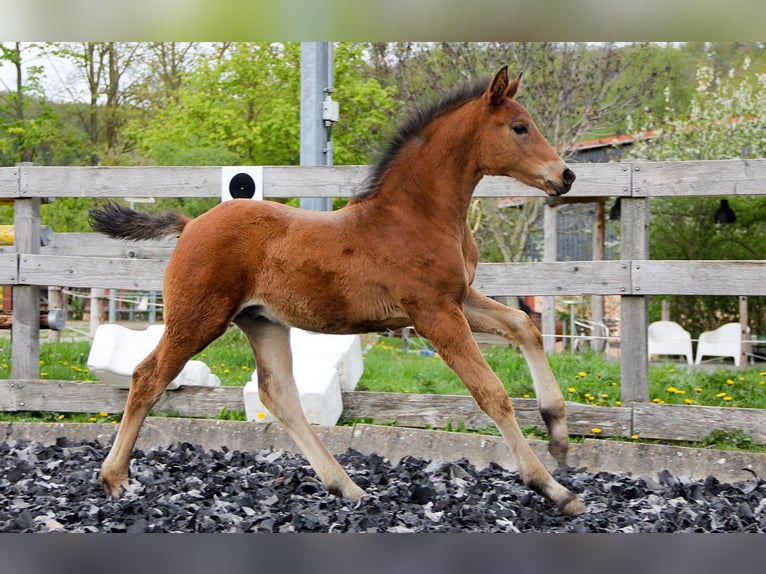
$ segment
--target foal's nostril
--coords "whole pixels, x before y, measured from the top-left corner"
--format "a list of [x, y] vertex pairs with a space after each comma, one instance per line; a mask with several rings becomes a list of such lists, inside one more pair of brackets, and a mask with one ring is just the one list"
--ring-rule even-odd
[[571, 186], [573, 182], [574, 182], [576, 178], [575, 173], [571, 170], [567, 168], [568, 169], [565, 169], [562, 175], [562, 179], [565, 185]]

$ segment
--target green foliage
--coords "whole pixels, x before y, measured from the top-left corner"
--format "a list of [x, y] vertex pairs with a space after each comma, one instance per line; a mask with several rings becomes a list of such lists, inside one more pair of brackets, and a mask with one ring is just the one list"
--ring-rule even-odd
[[704, 446], [712, 446], [717, 448], [726, 450], [747, 449], [751, 448], [753, 445], [752, 437], [740, 429], [714, 429], [710, 434], [701, 441]]
[[[636, 144], [630, 156], [663, 161], [734, 159], [752, 157], [766, 157], [763, 111], [766, 107], [766, 72], [752, 71], [749, 58], [743, 57], [741, 68], [718, 72], [710, 65], [704, 64], [697, 69], [697, 84], [686, 113], [677, 113], [677, 99], [665, 92], [665, 106], [662, 115], [648, 114], [639, 131], [651, 129], [656, 133], [651, 139]], [[766, 214], [766, 197], [756, 196], [729, 197], [729, 202], [738, 219], [734, 225], [716, 225], [712, 217], [719, 204], [719, 198], [681, 197], [656, 198], [652, 200], [650, 224], [650, 252], [653, 259], [717, 260], [734, 259], [762, 259], [766, 250], [766, 230], [763, 225]], [[723, 322], [739, 320], [739, 302], [737, 297], [676, 297], [669, 297], [674, 318], [688, 330], [697, 333], [720, 326]], [[766, 298], [752, 297], [748, 301], [750, 326], [754, 333], [766, 333]], [[650, 316], [654, 321], [660, 317], [661, 298], [653, 298]]]
[[[679, 368], [663, 363], [650, 364], [650, 398], [656, 403], [766, 408], [766, 372], [755, 368], [734, 370], [726, 367], [710, 372], [700, 369]], [[418, 348], [411, 351], [403, 351], [398, 338], [383, 338], [365, 354], [365, 371], [357, 389], [369, 391], [465, 395], [469, 392], [438, 356], [421, 355]], [[621, 406], [620, 367], [618, 362], [608, 360], [604, 354], [588, 350], [581, 353], [560, 353], [549, 356], [551, 367], [566, 400], [600, 406]], [[530, 373], [523, 357], [515, 348], [492, 347], [483, 351], [487, 361], [503, 382], [509, 395], [518, 398], [533, 398], [535, 394]]]
[[69, 423], [107, 423], [115, 425], [121, 420], [121, 414], [104, 412], [94, 413], [69, 413], [28, 411], [6, 412], [0, 411], [0, 422], [39, 422], [52, 423], [56, 422]]
[[300, 50], [298, 44], [267, 44], [235, 43], [227, 55], [214, 54], [201, 58], [196, 68], [184, 76], [183, 85], [165, 107], [146, 121], [131, 125], [138, 147], [146, 157], [161, 165], [193, 165], [199, 161], [213, 165], [246, 164], [294, 164], [298, 159]]
[[216, 419], [222, 420], [245, 421], [247, 420], [246, 414], [245, 410], [237, 410], [233, 411], [226, 408], [224, 408]]
[[340, 118], [333, 128], [332, 137], [334, 148], [334, 163], [338, 165], [362, 165], [374, 162], [374, 154], [381, 148], [381, 143], [389, 132], [392, 116], [398, 113], [397, 88], [391, 84], [387, 86], [370, 76], [362, 44], [338, 43], [335, 49], [335, 91], [332, 98], [339, 102]]

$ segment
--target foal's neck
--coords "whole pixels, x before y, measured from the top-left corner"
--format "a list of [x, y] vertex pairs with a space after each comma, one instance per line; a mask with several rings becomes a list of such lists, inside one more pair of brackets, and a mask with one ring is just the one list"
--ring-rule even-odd
[[419, 216], [436, 220], [442, 225], [453, 225], [460, 229], [464, 227], [473, 192], [483, 175], [475, 155], [475, 140], [474, 125], [468, 121], [461, 121], [460, 108], [451, 113], [436, 119], [404, 147], [381, 183], [380, 200], [388, 202], [395, 202], [407, 209], [417, 211]]

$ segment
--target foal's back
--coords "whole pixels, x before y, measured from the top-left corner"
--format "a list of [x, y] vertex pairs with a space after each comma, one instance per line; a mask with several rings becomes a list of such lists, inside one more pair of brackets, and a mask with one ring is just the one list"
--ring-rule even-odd
[[222, 308], [230, 321], [243, 312], [316, 332], [355, 333], [406, 326], [406, 316], [397, 306], [390, 286], [392, 269], [398, 258], [393, 255], [380, 255], [380, 241], [386, 241], [374, 231], [385, 226], [364, 218], [365, 208], [355, 204], [334, 212], [302, 210], [267, 201], [234, 200], [219, 205], [187, 224], [168, 264], [165, 280], [166, 317], [171, 324], [179, 314], [185, 318], [191, 313], [209, 313], [211, 305]]

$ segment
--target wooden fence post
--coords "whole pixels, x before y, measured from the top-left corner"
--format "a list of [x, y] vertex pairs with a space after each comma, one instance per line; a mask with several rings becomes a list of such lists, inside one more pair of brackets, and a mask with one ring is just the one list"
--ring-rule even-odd
[[[595, 209], [592, 244], [593, 261], [603, 261], [605, 254], [604, 240], [605, 234], [605, 206], [604, 201], [595, 201]], [[594, 322], [604, 323], [604, 295], [592, 295], [591, 300], [592, 304], [591, 317]], [[597, 350], [605, 349], [607, 344], [607, 340], [592, 339], [590, 344], [592, 349]], [[610, 333], [606, 333], [607, 338]]]
[[[633, 402], [649, 402], [648, 351], [648, 298], [638, 291], [640, 287], [633, 287], [634, 292], [622, 294], [621, 301], [621, 396], [623, 405], [628, 406]], [[649, 198], [623, 197], [621, 203], [621, 259], [628, 265], [637, 265], [631, 262], [649, 259], [648, 232]]]
[[[12, 345], [11, 362], [11, 379], [39, 379], [40, 287], [35, 285], [15, 285], [13, 289], [13, 320], [11, 332]], [[40, 196], [29, 198], [16, 198], [14, 204], [14, 219], [16, 252], [21, 260], [27, 254], [40, 254]], [[21, 178], [22, 166], [19, 165], [19, 189], [21, 186]], [[21, 282], [25, 279], [20, 277]]]
[[[543, 260], [555, 262], [557, 259], [557, 207], [544, 202], [543, 208], [544, 242]], [[556, 349], [556, 319], [555, 296], [544, 296], [541, 320], [544, 349], [546, 353], [551, 354], [555, 353]]]

